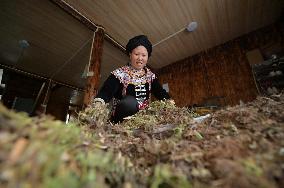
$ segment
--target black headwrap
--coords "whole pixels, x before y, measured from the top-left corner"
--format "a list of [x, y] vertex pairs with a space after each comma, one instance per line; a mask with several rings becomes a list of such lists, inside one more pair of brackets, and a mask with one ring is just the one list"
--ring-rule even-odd
[[131, 53], [133, 49], [134, 49], [139, 46], [143, 46], [147, 49], [148, 55], [148, 57], [150, 57], [152, 52], [152, 45], [150, 41], [148, 40], [147, 36], [143, 35], [139, 35], [134, 37], [129, 40], [126, 46], [126, 50], [127, 54]]

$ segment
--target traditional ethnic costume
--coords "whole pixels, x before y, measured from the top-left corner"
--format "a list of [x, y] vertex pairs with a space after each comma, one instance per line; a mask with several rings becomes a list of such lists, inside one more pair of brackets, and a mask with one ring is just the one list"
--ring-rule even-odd
[[[124, 117], [129, 116], [135, 114], [139, 110], [146, 108], [150, 104], [151, 93], [153, 93], [156, 98], [160, 100], [170, 98], [167, 92], [162, 88], [157, 79], [155, 75], [149, 68], [145, 67], [140, 70], [136, 70], [129, 64], [113, 71], [109, 77], [108, 77], [95, 99], [104, 102], [109, 103], [113, 98], [113, 106], [112, 121], [117, 122], [121, 121]], [[147, 50], [149, 58], [152, 52], [152, 44], [145, 35], [140, 35], [136, 36], [129, 40], [126, 46], [126, 51], [129, 55], [132, 51], [132, 50], [139, 46], [144, 46]]]
[[153, 93], [156, 98], [160, 100], [170, 98], [167, 92], [162, 88], [157, 79], [155, 75], [150, 69], [146, 67], [141, 70], [137, 70], [133, 68], [129, 65], [127, 65], [113, 71], [103, 85], [96, 98], [101, 98], [107, 103], [113, 99], [113, 115], [112, 120], [115, 122], [121, 121], [123, 118], [122, 116], [126, 117], [126, 116], [135, 114], [139, 110], [146, 108], [150, 104], [151, 93]]

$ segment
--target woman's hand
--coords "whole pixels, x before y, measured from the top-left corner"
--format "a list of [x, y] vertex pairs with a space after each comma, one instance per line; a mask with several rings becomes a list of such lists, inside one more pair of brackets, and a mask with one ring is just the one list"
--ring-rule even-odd
[[175, 101], [173, 99], [169, 99], [171, 100], [167, 100], [172, 104], [175, 105]]
[[103, 99], [101, 98], [94, 98], [91, 104], [91, 107], [95, 108], [99, 106], [105, 105], [105, 103]]

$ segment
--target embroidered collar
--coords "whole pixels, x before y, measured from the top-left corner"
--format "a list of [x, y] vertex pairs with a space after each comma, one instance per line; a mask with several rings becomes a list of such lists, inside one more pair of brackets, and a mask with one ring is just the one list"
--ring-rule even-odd
[[129, 73], [130, 79], [140, 79], [147, 74], [146, 73], [146, 72], [144, 68], [140, 70], [134, 69], [133, 67], [129, 66], [128, 75]]
[[145, 84], [146, 82], [151, 83], [155, 78], [155, 74], [150, 71], [147, 67], [141, 70], [137, 70], [128, 65], [127, 65], [113, 71], [112, 73], [115, 77], [119, 79], [121, 83], [122, 83], [126, 86], [129, 84], [135, 84], [133, 85], [141, 84]]

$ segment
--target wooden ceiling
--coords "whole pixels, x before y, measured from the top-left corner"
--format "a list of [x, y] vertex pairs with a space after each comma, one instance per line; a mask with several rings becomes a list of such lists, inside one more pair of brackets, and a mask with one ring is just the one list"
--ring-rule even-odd
[[[176, 32], [184, 28], [192, 21], [198, 22], [198, 28], [193, 32], [184, 31], [154, 47], [152, 56], [148, 64], [154, 68], [160, 68], [217, 45], [272, 23], [281, 15], [284, 5], [284, 0], [155, 0], [86, 0], [82, 1], [74, 0], [60, 1], [67, 3], [93, 22], [104, 27], [107, 34], [113, 37], [116, 41], [125, 46], [129, 38], [139, 34], [145, 34], [155, 44]], [[79, 87], [84, 87], [85, 81], [81, 76], [85, 67], [89, 60], [89, 54], [93, 32], [73, 17], [51, 1], [25, 0], [0, 0], [0, 63], [12, 66], [50, 78]], [[128, 57], [119, 49], [105, 40], [104, 45], [101, 81], [105, 80], [110, 71], [117, 67], [127, 63]], [[25, 39], [30, 43], [30, 47], [23, 49], [18, 44], [21, 39]]]
[[125, 46], [129, 38], [142, 33], [147, 35], [154, 45], [163, 39], [185, 27], [192, 21], [196, 21], [199, 24], [197, 30], [191, 33], [185, 31], [154, 47], [151, 63], [152, 67], [159, 68], [182, 59], [199, 52], [222, 43], [249, 32], [274, 22], [281, 13], [283, 6], [283, 0], [114, 0], [86, 0], [82, 1], [74, 0], [65, 0], [71, 5], [87, 17], [96, 23], [105, 27], [106, 31], [120, 43]]
[[[89, 61], [93, 32], [76, 19], [64, 11], [60, 7], [48, 0], [41, 1], [35, 0], [0, 0], [0, 7], [0, 64], [8, 65], [10, 67], [22, 70], [39, 75], [44, 77], [77, 87], [82, 88], [85, 86], [86, 79], [81, 77], [85, 68]], [[108, 63], [102, 63], [102, 79], [105, 79], [111, 70], [126, 63], [128, 58], [125, 54], [105, 40], [104, 47], [103, 61]], [[27, 40], [30, 46], [26, 48], [21, 48], [19, 40]]]

